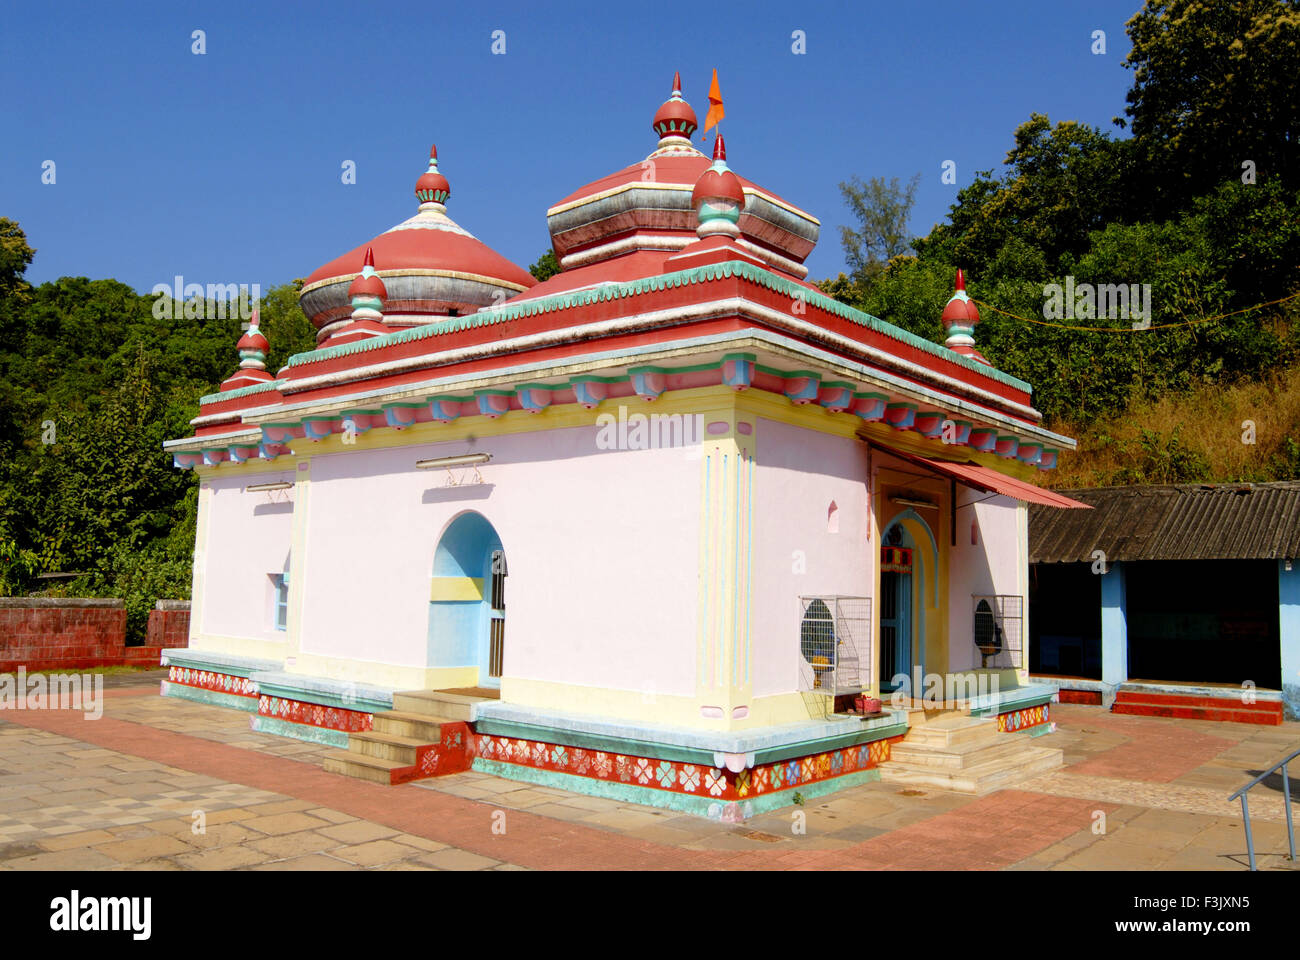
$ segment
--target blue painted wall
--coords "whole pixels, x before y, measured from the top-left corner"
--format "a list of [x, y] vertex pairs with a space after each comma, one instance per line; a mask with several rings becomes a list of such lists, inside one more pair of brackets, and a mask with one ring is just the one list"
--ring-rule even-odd
[[1281, 657], [1282, 691], [1286, 719], [1295, 720], [1300, 718], [1300, 560], [1292, 560], [1290, 570], [1286, 569], [1287, 561], [1278, 561], [1279, 591], [1279, 618]]
[[471, 577], [484, 579], [485, 596], [483, 601], [431, 601], [427, 647], [430, 667], [480, 666], [479, 684], [488, 684], [487, 668], [491, 563], [492, 552], [502, 549], [501, 541], [494, 528], [481, 514], [470, 512], [460, 516], [449, 525], [436, 548], [432, 573], [434, 577]]
[[1118, 684], [1128, 679], [1128, 650], [1126, 608], [1126, 583], [1123, 563], [1112, 563], [1102, 576], [1101, 591], [1102, 617], [1102, 682], [1109, 684]]

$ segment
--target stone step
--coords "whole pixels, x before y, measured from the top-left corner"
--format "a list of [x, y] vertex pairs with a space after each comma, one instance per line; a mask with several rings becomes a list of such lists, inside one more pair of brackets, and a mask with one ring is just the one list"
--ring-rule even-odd
[[951, 714], [937, 720], [910, 727], [905, 743], [942, 748], [971, 743], [990, 742], [1000, 736], [997, 730], [997, 722], [995, 718], [975, 718], [961, 715]]
[[979, 764], [1013, 754], [1018, 754], [1023, 748], [1022, 734], [1000, 733], [993, 739], [958, 743], [941, 747], [911, 742], [910, 737], [892, 748], [890, 759], [913, 765], [951, 770], [967, 770]]
[[1064, 763], [1063, 750], [1029, 745], [1021, 741], [1022, 750], [958, 770], [947, 770], [891, 760], [880, 766], [882, 781], [917, 786], [926, 786], [971, 795], [981, 796], [1061, 767]]
[[445, 717], [438, 717], [427, 714], [394, 710], [374, 713], [373, 728], [375, 732], [416, 739], [421, 743], [440, 743], [442, 724], [452, 721]]
[[392, 785], [394, 771], [406, 769], [409, 765], [397, 761], [368, 756], [350, 751], [336, 750], [324, 754], [323, 769], [327, 772], [341, 774], [385, 785]]
[[348, 742], [349, 752], [376, 758], [396, 761], [408, 766], [416, 763], [416, 749], [431, 743], [421, 738], [405, 736], [382, 732], [350, 732]]
[[484, 698], [434, 691], [414, 691], [394, 692], [393, 697], [393, 712], [402, 712], [443, 719], [468, 722], [475, 719], [473, 707], [476, 703], [484, 702]]

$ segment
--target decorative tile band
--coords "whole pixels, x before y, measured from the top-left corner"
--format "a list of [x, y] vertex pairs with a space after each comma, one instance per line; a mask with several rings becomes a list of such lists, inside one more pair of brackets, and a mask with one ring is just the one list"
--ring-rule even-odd
[[345, 732], [362, 732], [372, 730], [373, 713], [304, 702], [280, 697], [262, 695], [258, 701], [258, 715], [283, 721]]
[[183, 667], [173, 665], [169, 666], [168, 681], [173, 683], [218, 693], [254, 698], [258, 696], [257, 684], [249, 678]]
[[471, 750], [474, 743], [472, 731], [466, 722], [442, 723], [440, 743], [417, 747], [414, 766], [393, 770], [391, 783], [396, 784], [430, 777], [462, 772], [469, 770], [472, 761]]
[[898, 736], [783, 761], [763, 764], [736, 772], [703, 764], [648, 758], [480, 733], [476, 737], [476, 757], [505, 767], [517, 766], [727, 802], [735, 802], [793, 788], [802, 787], [873, 768], [889, 759], [892, 742], [903, 739]]
[[1031, 707], [1028, 707], [997, 715], [998, 732], [1016, 732], [1045, 724], [1050, 722], [1049, 709], [1050, 705], [1046, 703]]

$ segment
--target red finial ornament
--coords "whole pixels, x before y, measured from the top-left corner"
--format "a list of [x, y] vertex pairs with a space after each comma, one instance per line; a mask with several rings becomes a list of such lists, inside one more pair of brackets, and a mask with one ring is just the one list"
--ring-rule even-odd
[[961, 268], [958, 268], [955, 281], [955, 291], [965, 292], [965, 283], [964, 274]]
[[437, 154], [436, 145], [431, 145], [430, 154], [430, 159], [436, 161], [437, 159]]
[[672, 88], [672, 96], [680, 96], [681, 92], [681, 88], [680, 73], [675, 71]]
[[715, 142], [713, 152], [713, 159], [716, 161], [721, 161], [725, 162], [726, 158], [726, 154], [725, 143], [720, 133], [715, 136]]
[[364, 258], [363, 267], [366, 266], [374, 267], [374, 261], [372, 249], [371, 247], [367, 247], [366, 253]]

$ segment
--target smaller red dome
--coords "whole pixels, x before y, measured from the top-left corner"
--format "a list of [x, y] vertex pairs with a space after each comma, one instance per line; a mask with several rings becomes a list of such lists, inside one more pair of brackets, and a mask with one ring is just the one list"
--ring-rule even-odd
[[675, 72], [672, 93], [669, 99], [662, 104], [653, 118], [652, 126], [661, 139], [672, 136], [690, 138], [698, 127], [697, 118], [692, 108], [681, 96], [680, 74]]
[[980, 317], [974, 302], [970, 300], [966, 292], [963, 271], [959, 268], [956, 275], [954, 295], [947, 304], [941, 316], [941, 322], [947, 325], [954, 323], [965, 325], [973, 325], [980, 322]]
[[720, 133], [715, 140], [713, 157], [714, 163], [704, 172], [696, 183], [692, 195], [692, 205], [698, 207], [700, 203], [712, 199], [719, 199], [731, 201], [743, 208], [745, 201], [743, 186], [739, 177], [726, 166], [725, 144]]
[[372, 250], [367, 248], [362, 272], [358, 274], [349, 287], [348, 292], [349, 298], [365, 297], [378, 299], [382, 301], [387, 299], [387, 291], [383, 282], [374, 271], [374, 263]]
[[430, 152], [429, 168], [417, 181], [415, 192], [417, 198], [423, 202], [432, 202], [445, 203], [450, 194], [450, 184], [446, 177], [438, 171], [436, 145], [432, 145]]
[[260, 315], [260, 310], [255, 308], [248, 329], [237, 342], [237, 351], [258, 351], [265, 353], [269, 348], [269, 340], [259, 331]]

